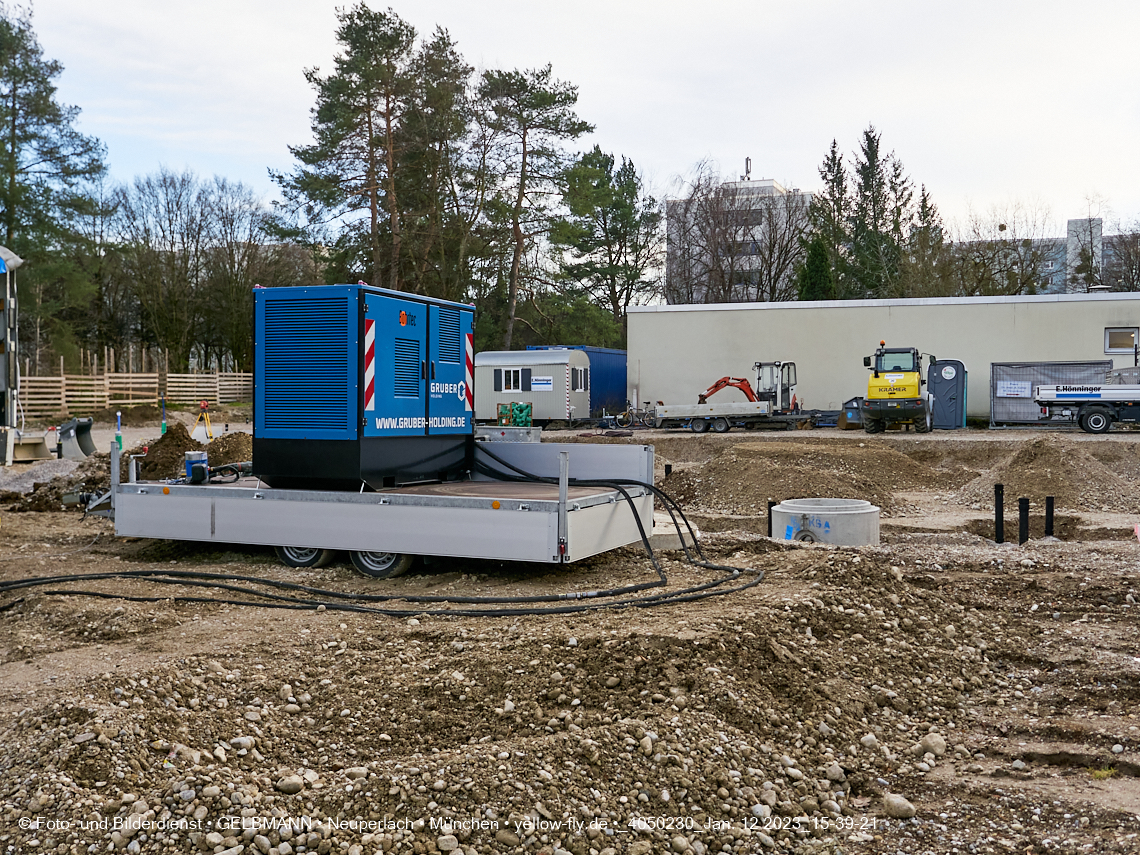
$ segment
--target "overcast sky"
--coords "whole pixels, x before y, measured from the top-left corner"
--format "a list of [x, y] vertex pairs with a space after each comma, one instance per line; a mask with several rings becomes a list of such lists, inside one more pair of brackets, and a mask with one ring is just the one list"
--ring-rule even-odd
[[[712, 158], [726, 175], [739, 175], [750, 156], [753, 175], [809, 190], [819, 187], [818, 167], [834, 137], [846, 154], [856, 149], [861, 130], [871, 123], [950, 220], [1013, 201], [1044, 203], [1059, 229], [1066, 219], [1088, 215], [1090, 196], [1107, 222], [1140, 218], [1140, 62], [1136, 61], [1140, 3], [1106, 1], [1085, 7], [1071, 2], [983, 0], [873, 2], [610, 0], [392, 0], [392, 8], [424, 34], [439, 25], [449, 30], [469, 64], [479, 68], [530, 68], [552, 63], [556, 76], [579, 86], [579, 114], [598, 128], [585, 143], [631, 158], [661, 193], [702, 158]], [[136, 0], [41, 0], [34, 6], [34, 24], [46, 55], [63, 63], [60, 98], [81, 108], [80, 129], [105, 141], [113, 178], [123, 181], [165, 166], [244, 181], [269, 198], [275, 194], [266, 169], [290, 169], [288, 146], [307, 142], [313, 96], [301, 73], [305, 67], [331, 68], [337, 4], [323, 0], [202, 0], [187, 4]]]

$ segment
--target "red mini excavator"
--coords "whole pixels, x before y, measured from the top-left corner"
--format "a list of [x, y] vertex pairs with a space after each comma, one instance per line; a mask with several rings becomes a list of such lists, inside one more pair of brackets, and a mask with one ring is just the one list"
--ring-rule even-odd
[[749, 402], [770, 402], [776, 411], [796, 411], [798, 407], [795, 390], [796, 378], [794, 363], [770, 362], [756, 362], [753, 367], [757, 370], [757, 381], [755, 389], [748, 379], [726, 376], [719, 379], [703, 392], [698, 395], [698, 404], [705, 404], [711, 396], [728, 387], [734, 387], [741, 391]]

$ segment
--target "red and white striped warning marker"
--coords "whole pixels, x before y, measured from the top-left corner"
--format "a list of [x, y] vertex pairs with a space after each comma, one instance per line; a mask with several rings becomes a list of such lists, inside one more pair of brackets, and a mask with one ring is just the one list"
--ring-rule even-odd
[[370, 411], [375, 410], [375, 397], [374, 380], [375, 368], [374, 364], [375, 358], [375, 321], [371, 319], [365, 319], [364, 356], [365, 410]]
[[466, 366], [465, 379], [465, 411], [473, 411], [473, 333], [468, 333], [465, 337], [465, 349], [466, 355], [465, 362]]

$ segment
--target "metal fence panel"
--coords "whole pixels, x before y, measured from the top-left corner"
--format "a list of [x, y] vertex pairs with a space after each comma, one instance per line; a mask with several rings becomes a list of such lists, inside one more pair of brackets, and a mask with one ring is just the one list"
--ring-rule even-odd
[[1034, 424], [1040, 421], [1040, 409], [1032, 398], [1032, 387], [1039, 385], [1061, 385], [1104, 384], [1107, 372], [1113, 369], [1113, 363], [1110, 359], [1097, 361], [1063, 362], [991, 363], [991, 388], [990, 392], [991, 408], [991, 426], [1006, 424]]

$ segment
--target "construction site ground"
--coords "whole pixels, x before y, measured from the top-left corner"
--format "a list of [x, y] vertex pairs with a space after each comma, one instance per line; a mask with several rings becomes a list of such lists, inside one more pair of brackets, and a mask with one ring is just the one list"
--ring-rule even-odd
[[[54, 461], [0, 476], [0, 582], [69, 574], [77, 580], [0, 592], [0, 847], [4, 852], [255, 853], [590, 853], [1091, 853], [1140, 851], [1140, 674], [1136, 523], [1140, 523], [1140, 433], [963, 431], [928, 434], [815, 431], [706, 433], [636, 431], [626, 437], [559, 432], [547, 440], [654, 444], [658, 484], [683, 503], [712, 562], [742, 569], [731, 594], [655, 607], [602, 608], [558, 614], [461, 617], [402, 597], [523, 597], [609, 589], [657, 579], [644, 549], [629, 547], [567, 567], [443, 559], [421, 564], [399, 580], [362, 578], [344, 559], [321, 569], [289, 569], [269, 549], [117, 538], [108, 520], [57, 509], [62, 494], [107, 481], [105, 455], [76, 466]], [[867, 498], [882, 508], [880, 545], [857, 547], [781, 543], [765, 537], [767, 501], [804, 497]], [[347, 601], [315, 593], [303, 607], [271, 610], [240, 590], [166, 584], [162, 572], [212, 573], [293, 582], [329, 591], [395, 597], [368, 607], [404, 610], [398, 615], [339, 610]], [[1005, 484], [1007, 540], [1017, 541], [1017, 498], [1032, 500], [1031, 539], [1025, 545], [994, 543], [993, 483]], [[659, 556], [671, 590], [694, 587], [721, 576], [672, 551]], [[144, 424], [124, 448], [148, 444], [172, 476], [190, 439], [180, 430], [160, 445]], [[1056, 538], [1043, 537], [1044, 497], [1056, 499]], [[248, 445], [229, 438], [219, 452], [239, 456]]]

